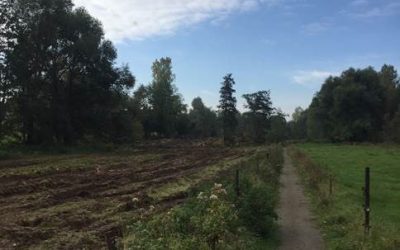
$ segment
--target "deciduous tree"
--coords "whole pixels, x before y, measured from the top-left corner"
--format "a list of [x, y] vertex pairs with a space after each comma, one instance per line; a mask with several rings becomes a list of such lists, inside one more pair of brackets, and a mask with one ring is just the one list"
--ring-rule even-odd
[[257, 143], [261, 143], [265, 142], [265, 140], [269, 126], [269, 121], [274, 109], [272, 106], [270, 95], [270, 91], [259, 91], [257, 92], [243, 95], [247, 103], [245, 107], [249, 109], [250, 111], [248, 115], [249, 120], [251, 124], [252, 132], [253, 130], [252, 136], [252, 140]]
[[179, 114], [186, 110], [186, 106], [182, 102], [182, 97], [178, 94], [177, 89], [173, 84], [175, 77], [172, 71], [172, 60], [167, 57], [155, 61], [152, 67], [153, 77], [153, 81], [149, 87], [149, 103], [151, 107], [152, 117], [155, 133], [156, 131], [159, 135], [170, 136], [176, 132], [176, 123]]

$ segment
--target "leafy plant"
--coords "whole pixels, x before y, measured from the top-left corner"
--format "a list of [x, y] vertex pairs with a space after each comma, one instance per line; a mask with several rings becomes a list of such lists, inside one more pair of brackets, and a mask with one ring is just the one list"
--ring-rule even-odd
[[265, 185], [258, 186], [252, 186], [244, 195], [239, 204], [240, 208], [239, 213], [240, 218], [247, 227], [256, 233], [262, 236], [270, 236], [276, 227], [275, 222], [278, 217], [274, 210], [276, 203], [276, 198], [272, 194], [272, 190]]
[[233, 204], [228, 201], [226, 191], [221, 184], [215, 184], [211, 191], [207, 192], [202, 192], [185, 206], [173, 209], [165, 215], [158, 216], [146, 222], [138, 221], [128, 229], [133, 232], [132, 236], [127, 243], [129, 249], [202, 249], [206, 248], [215, 249], [221, 244], [231, 238], [234, 233], [238, 218], [237, 213], [234, 208]]

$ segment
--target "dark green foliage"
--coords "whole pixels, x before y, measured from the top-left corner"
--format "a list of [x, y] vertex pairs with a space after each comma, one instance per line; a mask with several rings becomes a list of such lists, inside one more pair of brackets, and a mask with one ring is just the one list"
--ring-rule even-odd
[[270, 96], [270, 91], [259, 91], [251, 94], [247, 94], [243, 95], [244, 100], [245, 99], [247, 103], [245, 106], [247, 108], [253, 113], [255, 114], [259, 114], [266, 118], [270, 117], [274, 109], [272, 108], [272, 104]]
[[399, 110], [389, 122], [386, 126], [385, 128], [386, 140], [393, 142], [400, 143], [400, 107]]
[[[174, 137], [179, 136], [207, 137], [219, 135], [223, 131], [225, 142], [232, 145], [236, 134], [237, 120], [236, 100], [233, 87], [235, 83], [231, 75], [225, 75], [221, 90], [220, 113], [215, 112], [205, 106], [200, 99], [194, 99], [193, 108], [188, 114], [187, 108], [173, 83], [175, 79], [172, 69], [172, 60], [167, 57], [155, 61], [152, 66], [153, 80], [149, 86], [141, 86], [130, 96], [136, 82], [127, 65], [115, 67], [117, 53], [111, 41], [105, 40], [101, 23], [88, 14], [84, 8], [74, 8], [72, 0], [0, 0], [0, 7], [0, 93], [0, 138], [2, 142], [17, 141], [30, 145], [40, 145], [90, 143], [94, 142], [131, 143], [146, 138]], [[254, 96], [253, 110], [269, 110], [257, 105], [270, 104], [259, 102], [258, 96]], [[263, 139], [264, 123], [258, 131]], [[257, 117], [253, 125], [259, 121]]]
[[154, 137], [168, 137], [185, 135], [189, 133], [190, 124], [187, 112], [187, 108], [185, 104], [183, 104], [183, 99], [177, 91], [177, 89], [173, 83], [175, 78], [175, 76], [172, 71], [172, 60], [167, 57], [155, 61], [152, 66], [153, 76], [153, 82], [148, 86], [141, 85], [134, 93], [131, 103], [132, 109], [137, 121], [141, 121], [145, 138]]
[[[244, 225], [253, 232], [265, 238], [269, 238], [273, 237], [276, 229], [276, 221], [278, 218], [275, 209], [278, 203], [278, 190], [280, 185], [279, 178], [281, 172], [283, 161], [282, 148], [278, 146], [271, 146], [266, 152], [262, 151], [257, 154], [250, 161], [242, 163], [240, 183], [240, 187], [241, 195], [238, 200], [239, 217]], [[268, 159], [265, 158], [268, 154]]]
[[248, 186], [243, 196], [240, 201], [239, 206], [239, 216], [245, 225], [250, 229], [256, 233], [263, 236], [271, 236], [271, 233], [274, 232], [277, 215], [274, 210], [276, 203], [276, 197], [274, 197], [274, 192], [266, 185], [252, 186], [252, 183], [243, 183], [242, 185]]
[[153, 75], [153, 81], [148, 90], [149, 98], [148, 98], [151, 109], [151, 113], [154, 130], [151, 132], [156, 132], [162, 136], [169, 136], [175, 134], [175, 125], [177, 121], [177, 116], [184, 110], [186, 110], [186, 106], [182, 104], [182, 98], [177, 92], [176, 88], [173, 83], [175, 76], [172, 72], [172, 59], [168, 58], [162, 58], [154, 62], [152, 67]]
[[[315, 140], [348, 141], [372, 141], [376, 142], [384, 139], [389, 140], [396, 134], [393, 126], [396, 112], [400, 103], [399, 86], [397, 72], [392, 66], [384, 65], [379, 73], [371, 67], [360, 69], [355, 69], [351, 68], [343, 72], [340, 77], [332, 77], [328, 78], [314, 98], [308, 110], [304, 113], [306, 117], [299, 116], [298, 120], [294, 122], [293, 129], [298, 130], [304, 130], [304, 124], [307, 123], [307, 132], [308, 138]], [[296, 136], [299, 137], [298, 131]]]
[[0, 72], [5, 67], [7, 74], [1, 73], [2, 97], [2, 105], [0, 115], [2, 124], [10, 124], [7, 130], [9, 136], [14, 131], [27, 144], [61, 143], [68, 144], [91, 138], [98, 140], [110, 140], [118, 142], [127, 142], [132, 140], [132, 130], [130, 125], [133, 120], [132, 114], [127, 112], [128, 98], [128, 90], [134, 86], [135, 79], [126, 65], [120, 68], [115, 67], [116, 51], [111, 42], [104, 39], [101, 24], [81, 8], [74, 9], [71, 1], [58, 0], [50, 1], [7, 0], [1, 4], [9, 4], [13, 18], [7, 23], [9, 27], [7, 36], [2, 35], [1, 41], [7, 40], [7, 51], [2, 56]]
[[343, 73], [341, 81], [334, 91], [333, 98], [333, 109], [330, 109], [331, 113], [332, 122], [329, 126], [333, 129], [329, 136], [334, 140], [343, 141], [354, 141], [373, 140], [379, 138], [379, 132], [382, 128], [383, 117], [382, 114], [384, 95], [383, 89], [379, 82], [378, 74], [371, 68], [355, 71], [351, 69]]
[[400, 102], [399, 83], [398, 75], [396, 70], [393, 66], [389, 65], [384, 65], [379, 73], [380, 83], [385, 89], [384, 104], [384, 111], [386, 120], [391, 120], [394, 116], [399, 107]]
[[234, 141], [234, 136], [238, 122], [236, 118], [236, 115], [238, 112], [236, 108], [237, 99], [232, 95], [237, 91], [232, 87], [236, 84], [231, 74], [227, 74], [223, 79], [222, 86], [220, 90], [220, 102], [219, 107], [221, 114], [223, 122], [223, 129], [224, 143], [227, 145], [231, 145]]
[[292, 117], [292, 121], [288, 122], [289, 135], [289, 139], [290, 138], [297, 140], [306, 139], [307, 137], [307, 111], [303, 110], [301, 107], [297, 107]]
[[15, 43], [13, 39], [15, 36], [15, 32], [16, 16], [12, 7], [12, 1], [6, 0], [0, 0], [0, 27], [2, 27], [0, 30], [0, 139], [6, 134], [6, 131], [11, 131], [9, 124], [7, 117], [7, 113], [12, 106], [12, 102], [9, 100], [12, 95], [13, 90], [13, 86], [10, 75], [9, 56], [12, 47]]
[[288, 133], [289, 133], [286, 119], [286, 115], [281, 112], [278, 112], [274, 115], [269, 118], [270, 128], [267, 133], [267, 137], [266, 138], [268, 142], [276, 143], [284, 141], [288, 138]]
[[396, 69], [392, 66], [388, 65], [384, 65], [379, 73], [381, 85], [385, 88], [384, 109], [384, 140], [400, 143], [400, 85], [399, 87], [400, 81]]
[[142, 85], [140, 85], [134, 93], [130, 103], [133, 114], [136, 119], [137, 127], [141, 127], [142, 137], [149, 137], [151, 132], [152, 132], [151, 122], [149, 99], [149, 87]]
[[209, 108], [204, 105], [201, 98], [197, 96], [192, 102], [192, 109], [190, 110], [189, 117], [191, 124], [191, 132], [194, 136], [199, 137], [212, 137], [217, 135], [218, 124], [217, 121], [217, 114]]
[[192, 129], [189, 115], [188, 114], [185, 109], [185, 112], [178, 114], [175, 125], [176, 135], [180, 137], [184, 137], [190, 134], [192, 132], [191, 128]]
[[250, 135], [253, 142], [257, 143], [261, 143], [265, 142], [267, 131], [270, 125], [270, 119], [272, 114], [274, 110], [272, 106], [270, 95], [270, 91], [259, 91], [257, 92], [243, 95], [243, 97], [248, 103], [244, 106], [250, 110], [250, 112], [246, 113], [245, 116], [251, 131]]

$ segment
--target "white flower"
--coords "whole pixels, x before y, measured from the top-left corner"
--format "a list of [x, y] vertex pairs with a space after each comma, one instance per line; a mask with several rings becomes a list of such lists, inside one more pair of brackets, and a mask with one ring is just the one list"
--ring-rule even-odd
[[139, 200], [137, 197], [134, 197], [132, 200], [132, 202], [136, 203], [140, 201]]
[[220, 189], [216, 190], [216, 193], [221, 194], [223, 194], [227, 195], [227, 191], [224, 189]]
[[215, 183], [214, 186], [215, 189], [221, 189], [222, 188], [222, 184]]
[[210, 197], [211, 200], [217, 200], [218, 198], [218, 196], [214, 194], [213, 193]]
[[203, 195], [205, 194], [202, 192], [200, 192], [197, 197], [197, 199], [202, 199], [205, 197]]

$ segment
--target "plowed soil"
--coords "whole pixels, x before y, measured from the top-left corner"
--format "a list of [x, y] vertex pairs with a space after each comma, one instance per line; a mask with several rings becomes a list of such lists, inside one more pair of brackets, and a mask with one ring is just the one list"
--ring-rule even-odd
[[[94, 154], [39, 156], [22, 157], [23, 159], [0, 161], [0, 249], [103, 249], [107, 247], [108, 238], [121, 235], [121, 226], [128, 220], [148, 211], [150, 206], [154, 205], [158, 209], [164, 209], [182, 201], [185, 196], [181, 194], [158, 201], [152, 199], [146, 194], [147, 190], [158, 187], [183, 177], [198, 173], [208, 166], [227, 160], [232, 160], [240, 157], [245, 153], [237, 149], [227, 149], [200, 144], [180, 142], [176, 143], [147, 145], [129, 152]], [[134, 197], [139, 198], [139, 202], [132, 201]]]

